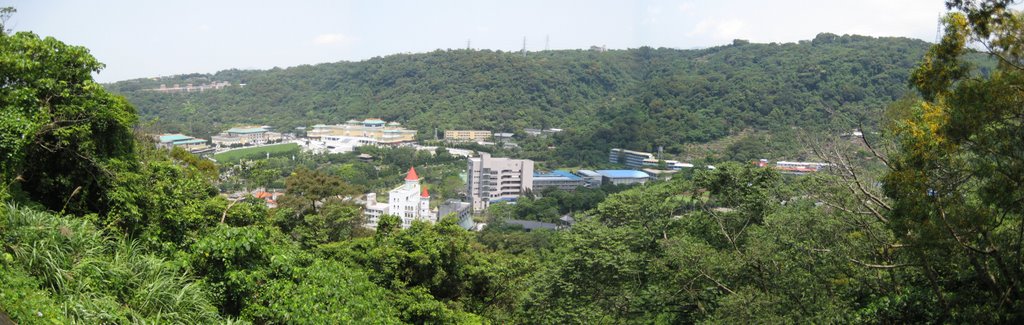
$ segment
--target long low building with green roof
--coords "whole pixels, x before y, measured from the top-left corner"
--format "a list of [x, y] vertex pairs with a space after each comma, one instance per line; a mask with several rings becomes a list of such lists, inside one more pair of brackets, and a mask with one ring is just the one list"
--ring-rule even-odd
[[194, 153], [200, 153], [210, 151], [213, 149], [208, 145], [208, 141], [204, 139], [200, 139], [182, 134], [162, 134], [155, 136], [157, 146], [163, 148], [180, 147]]

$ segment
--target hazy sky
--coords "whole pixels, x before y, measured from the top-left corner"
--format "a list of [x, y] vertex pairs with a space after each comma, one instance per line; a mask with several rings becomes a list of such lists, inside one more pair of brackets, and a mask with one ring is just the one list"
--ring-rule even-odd
[[602, 44], [613, 50], [646, 46], [690, 49], [721, 45], [738, 38], [759, 42], [793, 42], [812, 38], [819, 32], [881, 36], [901, 36], [935, 41], [938, 16], [945, 11], [942, 0], [843, 0], [701, 1], [695, 0], [593, 1], [480, 0], [472, 1], [250, 1], [186, 0], [152, 1], [134, 0], [98, 1], [0, 0], [0, 7], [13, 6], [19, 11], [7, 23], [15, 31], [32, 31], [43, 36], [53, 36], [69, 44], [82, 45], [108, 67], [96, 77], [100, 82], [197, 72], [210, 73], [229, 68], [259, 69], [341, 61], [355, 61], [389, 54], [466, 47], [468, 39], [475, 49], [520, 50], [525, 36], [528, 51], [544, 50], [547, 37], [550, 49], [577, 49]]

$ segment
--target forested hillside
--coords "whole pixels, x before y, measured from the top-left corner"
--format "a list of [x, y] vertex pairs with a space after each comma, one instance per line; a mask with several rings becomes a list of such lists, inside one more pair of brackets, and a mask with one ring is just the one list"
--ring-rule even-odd
[[[577, 50], [521, 53], [488, 51], [452, 50], [418, 54], [400, 54], [358, 62], [339, 62], [264, 71], [224, 71], [211, 75], [189, 75], [166, 78], [130, 80], [107, 85], [108, 90], [125, 95], [137, 108], [143, 121], [157, 120], [154, 125], [158, 130], [190, 132], [203, 137], [238, 123], [266, 124], [286, 129], [320, 123], [339, 123], [352, 118], [375, 117], [402, 122], [428, 136], [435, 129], [483, 129], [512, 132], [526, 128], [550, 127], [572, 129], [597, 142], [641, 150], [664, 146], [669, 153], [678, 153], [680, 144], [713, 140], [746, 129], [788, 128], [792, 126], [819, 128], [841, 115], [843, 124], [871, 123], [884, 106], [908, 92], [909, 71], [923, 56], [928, 44], [920, 40], [820, 34], [814, 40], [783, 44], [755, 44], [739, 40], [730, 45], [698, 50], [685, 50], [644, 48], [601, 52]], [[188, 94], [162, 94], [141, 89], [192, 83], [196, 85], [214, 81], [225, 81], [246, 86]]]

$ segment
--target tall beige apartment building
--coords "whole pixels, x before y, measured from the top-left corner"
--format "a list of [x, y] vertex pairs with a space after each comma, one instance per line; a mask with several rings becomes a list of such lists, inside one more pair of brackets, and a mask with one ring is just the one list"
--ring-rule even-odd
[[467, 188], [474, 213], [480, 213], [487, 209], [491, 203], [506, 201], [514, 201], [527, 192], [532, 190], [534, 164], [533, 160], [502, 158], [492, 158], [490, 154], [481, 152], [479, 157], [469, 158], [467, 169]]

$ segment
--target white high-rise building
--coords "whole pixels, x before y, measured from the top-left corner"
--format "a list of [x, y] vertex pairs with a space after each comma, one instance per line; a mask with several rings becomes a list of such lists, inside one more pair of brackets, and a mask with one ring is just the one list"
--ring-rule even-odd
[[468, 158], [467, 175], [467, 188], [474, 213], [479, 213], [485, 210], [492, 202], [513, 201], [527, 192], [532, 190], [533, 184], [533, 170], [534, 165], [532, 160], [524, 159], [492, 158], [488, 153], [480, 153], [480, 157]]
[[395, 215], [401, 219], [401, 228], [405, 229], [409, 228], [414, 220], [436, 222], [436, 214], [430, 210], [430, 196], [428, 190], [420, 185], [420, 180], [414, 168], [410, 168], [404, 184], [389, 191], [388, 203], [377, 202], [375, 193], [366, 194], [367, 201], [364, 212], [367, 227], [376, 229], [381, 215]]

